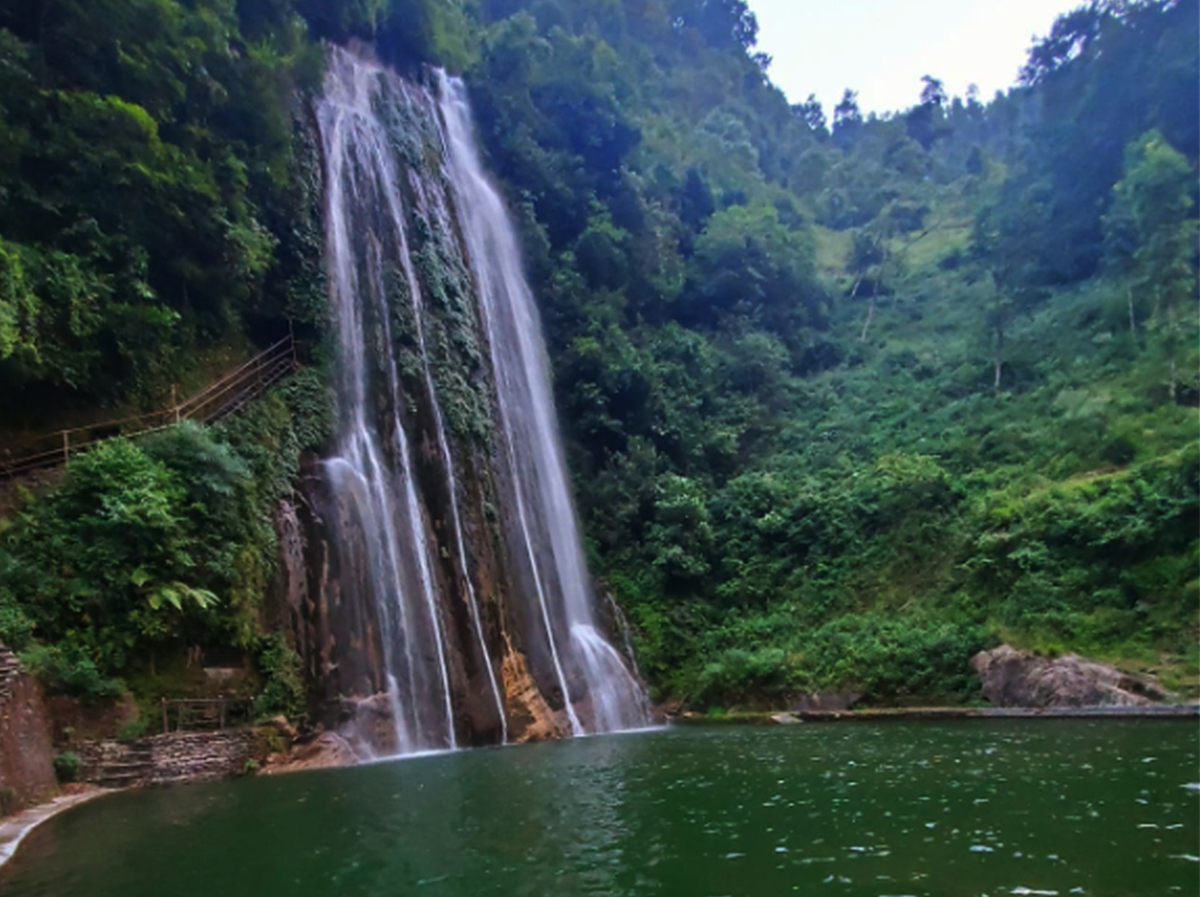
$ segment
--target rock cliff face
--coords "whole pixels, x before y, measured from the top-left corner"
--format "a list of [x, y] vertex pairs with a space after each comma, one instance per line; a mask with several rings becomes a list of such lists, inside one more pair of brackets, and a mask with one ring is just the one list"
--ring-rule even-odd
[[54, 753], [51, 736], [51, 726], [41, 687], [33, 677], [22, 671], [14, 655], [5, 646], [0, 646], [0, 814], [14, 811], [47, 798], [56, 789], [56, 779], [52, 763]]
[[276, 509], [281, 568], [267, 615], [287, 632], [302, 660], [314, 717], [362, 756], [548, 738], [633, 727], [648, 722], [644, 698], [626, 659], [612, 646], [593, 598], [569, 495], [536, 312], [522, 273], [512, 224], [477, 164], [462, 87], [442, 78], [439, 89], [406, 81], [359, 54], [333, 49], [324, 94], [314, 108], [321, 149], [337, 424], [326, 457], [306, 457], [297, 494]]
[[993, 704], [1000, 707], [1047, 708], [1144, 705], [1173, 698], [1151, 678], [1126, 674], [1110, 666], [1070, 654], [1050, 659], [1004, 646], [978, 654], [972, 660], [972, 665], [981, 677], [984, 696]]
[[[347, 594], [331, 543], [326, 509], [337, 505], [320, 475], [317, 459], [309, 458], [296, 497], [279, 505], [276, 518], [281, 560], [269, 612], [283, 626], [301, 657], [310, 700], [309, 715], [329, 730], [344, 732], [362, 756], [391, 753], [395, 748], [391, 713], [378, 609]], [[518, 742], [559, 737], [570, 734], [559, 697], [557, 708], [550, 705], [531, 671], [518, 634], [518, 623], [511, 612], [513, 602], [500, 561], [495, 528], [478, 513], [489, 501], [480, 495], [473, 508], [465, 508], [472, 536], [469, 553], [476, 593], [484, 610], [482, 626], [503, 692], [508, 741]], [[445, 635], [454, 690], [452, 697], [457, 729], [464, 742], [482, 744], [500, 741], [500, 724], [480, 659], [469, 650], [475, 636], [460, 577], [448, 569], [438, 573], [448, 600]], [[433, 503], [432, 532], [443, 537], [447, 528]], [[437, 555], [445, 562], [447, 552], [442, 548]]]

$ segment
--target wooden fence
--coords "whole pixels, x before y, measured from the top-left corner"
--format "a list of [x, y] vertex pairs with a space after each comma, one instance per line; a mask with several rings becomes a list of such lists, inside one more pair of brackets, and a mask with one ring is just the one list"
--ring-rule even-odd
[[73, 455], [97, 443], [116, 436], [135, 437], [167, 429], [184, 420], [212, 423], [236, 412], [299, 367], [295, 338], [290, 334], [196, 394], [178, 403], [173, 396], [169, 407], [144, 414], [57, 431], [42, 438], [44, 448], [19, 457], [9, 457], [0, 451], [0, 480], [9, 480], [41, 470], [69, 464]]
[[[222, 697], [202, 699], [161, 699], [161, 717], [163, 733], [204, 730], [222, 730], [231, 725], [241, 725], [252, 721], [253, 700], [247, 698]], [[174, 718], [174, 727], [170, 726], [172, 714]]]

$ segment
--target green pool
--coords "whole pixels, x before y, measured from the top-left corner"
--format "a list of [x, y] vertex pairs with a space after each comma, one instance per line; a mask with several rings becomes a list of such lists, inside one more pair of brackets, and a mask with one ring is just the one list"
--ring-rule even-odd
[[542, 745], [437, 755], [347, 769], [126, 793], [82, 806], [35, 830], [0, 877], [4, 897], [315, 897], [415, 895], [426, 897], [661, 895], [672, 897], [777, 897], [794, 894], [857, 897], [969, 897], [1046, 894], [1118, 897], [1200, 894], [1200, 795], [1186, 786], [1200, 781], [1200, 732], [1194, 720], [973, 720], [967, 721], [807, 724], [770, 728], [685, 728]]

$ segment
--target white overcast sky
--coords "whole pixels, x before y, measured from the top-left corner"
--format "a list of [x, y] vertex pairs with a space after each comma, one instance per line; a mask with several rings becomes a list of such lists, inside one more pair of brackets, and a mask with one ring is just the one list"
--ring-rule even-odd
[[907, 108], [918, 101], [921, 75], [930, 74], [944, 81], [949, 95], [964, 95], [969, 84], [977, 84], [985, 101], [1013, 84], [1034, 36], [1046, 36], [1057, 15], [1084, 4], [1084, 0], [748, 0], [760, 25], [758, 49], [774, 57], [768, 74], [795, 104], [814, 92], [823, 104], [828, 118], [846, 87], [859, 91], [859, 104], [864, 112], [889, 112]]

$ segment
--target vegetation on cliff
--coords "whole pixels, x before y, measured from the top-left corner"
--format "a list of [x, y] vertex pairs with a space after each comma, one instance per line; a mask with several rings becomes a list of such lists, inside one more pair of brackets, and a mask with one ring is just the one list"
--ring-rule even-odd
[[1072, 649], [1159, 666], [1166, 656], [1195, 686], [1198, 593], [1196, 213], [1197, 8], [1194, 2], [1097, 3], [1062, 18], [1032, 50], [1019, 87], [989, 102], [948, 97], [935, 77], [914, 86], [916, 106], [895, 116], [863, 118], [850, 91], [828, 119], [814, 102], [791, 106], [768, 81], [745, 3], [599, 4], [542, 1], [520, 11], [494, 4], [469, 74], [491, 160], [524, 215], [529, 268], [538, 282], [593, 562], [630, 615], [644, 669], [660, 695], [696, 704], [772, 701], [802, 689], [853, 687], [882, 702], [970, 696], [965, 657], [999, 637], [1049, 650]]
[[[1198, 19], [1196, 0], [1094, 3], [1064, 17], [1031, 50], [1020, 86], [991, 100], [949, 97], [934, 76], [914, 88], [914, 107], [889, 117], [863, 116], [851, 91], [828, 116], [815, 102], [789, 105], [754, 48], [757, 25], [743, 0], [243, 0], [29, 1], [0, 11], [0, 391], [22, 397], [0, 409], [7, 431], [50, 425], [84, 409], [155, 401], [211, 351], [269, 341], [290, 320], [317, 336], [323, 324], [319, 224], [302, 94], [320, 83], [320, 38], [374, 40], [385, 59], [415, 72], [428, 61], [465, 73], [488, 158], [517, 215], [544, 319], [593, 568], [630, 617], [642, 670], [660, 697], [700, 706], [771, 702], [803, 689], [855, 689], [880, 702], [971, 698], [968, 656], [1000, 638], [1049, 651], [1071, 649], [1159, 667], [1195, 685], [1200, 587], [1196, 212]], [[0, 638], [31, 648], [49, 677], [92, 694], [163, 646], [203, 641], [255, 650], [289, 668], [254, 614], [272, 564], [271, 502], [287, 491], [299, 448], [320, 443], [319, 414], [288, 389], [244, 421], [98, 449], [73, 464], [62, 484], [27, 506], [0, 535]]]

